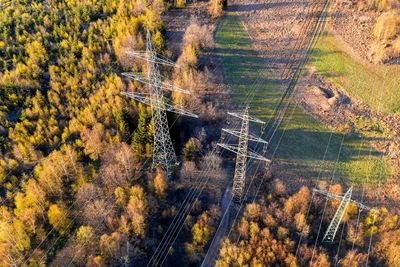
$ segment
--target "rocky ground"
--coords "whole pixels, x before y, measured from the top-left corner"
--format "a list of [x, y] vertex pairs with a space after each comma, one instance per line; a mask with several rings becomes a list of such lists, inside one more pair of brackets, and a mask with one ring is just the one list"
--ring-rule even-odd
[[371, 46], [373, 42], [373, 30], [376, 20], [380, 13], [377, 11], [362, 9], [358, 5], [356, 0], [337, 0], [333, 2], [331, 9], [330, 26], [331, 33], [335, 34], [337, 38], [343, 42], [346, 46], [347, 50], [357, 57], [363, 60], [371, 60]]

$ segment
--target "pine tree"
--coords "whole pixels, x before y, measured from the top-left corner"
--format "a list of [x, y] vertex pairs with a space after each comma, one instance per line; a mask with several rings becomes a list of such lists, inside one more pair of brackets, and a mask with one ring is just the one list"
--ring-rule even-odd
[[151, 144], [153, 138], [152, 133], [150, 127], [151, 114], [144, 108], [140, 106], [139, 105], [140, 109], [137, 129], [135, 131], [132, 140], [132, 149], [136, 157], [140, 159], [144, 155], [148, 156], [146, 152], [148, 152], [146, 148], [146, 145]]

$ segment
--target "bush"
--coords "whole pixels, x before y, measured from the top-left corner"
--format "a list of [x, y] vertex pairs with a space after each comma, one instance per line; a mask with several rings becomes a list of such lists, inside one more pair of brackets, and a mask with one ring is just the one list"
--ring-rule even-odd
[[212, 34], [213, 30], [211, 27], [206, 25], [200, 26], [197, 21], [198, 20], [192, 19], [189, 25], [185, 31], [184, 37], [183, 38], [184, 46], [193, 46], [196, 50], [213, 47], [214, 43]]

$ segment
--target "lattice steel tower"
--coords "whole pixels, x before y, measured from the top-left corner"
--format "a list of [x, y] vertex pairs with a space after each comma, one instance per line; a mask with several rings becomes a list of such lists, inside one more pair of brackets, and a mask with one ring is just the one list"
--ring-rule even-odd
[[141, 59], [147, 61], [147, 77], [142, 76], [134, 73], [121, 73], [126, 77], [137, 80], [148, 85], [149, 94], [144, 94], [129, 92], [123, 92], [121, 94], [151, 106], [152, 108], [152, 116], [154, 127], [153, 161], [153, 169], [160, 165], [169, 175], [172, 165], [177, 165], [178, 163], [174, 147], [171, 140], [166, 111], [170, 111], [178, 114], [197, 118], [197, 115], [168, 103], [163, 94], [163, 90], [177, 91], [177, 92], [189, 94], [189, 91], [175, 87], [171, 84], [164, 85], [162, 79], [159, 68], [159, 64], [170, 66], [177, 66], [175, 63], [158, 55], [155, 50], [151, 40], [151, 36], [149, 32], [147, 32], [147, 38], [146, 53], [129, 51], [128, 54]]
[[270, 162], [270, 160], [252, 151], [248, 147], [248, 142], [251, 141], [267, 144], [266, 141], [256, 136], [249, 134], [249, 122], [264, 123], [264, 122], [258, 119], [249, 116], [248, 107], [246, 107], [243, 113], [236, 113], [228, 112], [229, 115], [233, 116], [242, 120], [241, 128], [240, 130], [230, 129], [222, 129], [222, 131], [226, 132], [235, 136], [239, 138], [238, 145], [233, 145], [218, 143], [218, 145], [228, 150], [237, 154], [235, 166], [235, 170], [233, 182], [232, 192], [232, 196], [235, 202], [241, 201], [243, 193], [245, 186], [245, 179], [247, 163], [248, 158]]
[[350, 202], [356, 205], [358, 208], [366, 210], [371, 210], [371, 208], [362, 204], [351, 199], [352, 193], [352, 187], [350, 187], [347, 192], [343, 195], [337, 195], [326, 191], [322, 191], [317, 189], [313, 189], [314, 192], [324, 195], [329, 198], [335, 199], [341, 201], [339, 206], [336, 211], [334, 216], [329, 225], [328, 228], [325, 233], [322, 241], [325, 242], [333, 242], [341, 222], [348, 206]]

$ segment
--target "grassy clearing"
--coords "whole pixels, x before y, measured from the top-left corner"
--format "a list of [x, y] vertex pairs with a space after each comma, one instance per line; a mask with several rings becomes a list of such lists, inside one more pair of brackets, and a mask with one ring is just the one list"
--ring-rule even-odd
[[318, 41], [312, 52], [311, 65], [315, 67], [317, 71], [326, 77], [333, 83], [345, 90], [348, 94], [361, 100], [375, 109], [387, 112], [400, 113], [400, 66], [392, 66], [374, 65], [366, 63], [361, 63], [347, 54], [337, 39], [329, 33], [325, 33]]
[[[390, 174], [386, 162], [381, 162], [381, 154], [369, 145], [369, 140], [361, 140], [355, 137], [345, 136], [339, 133], [333, 133], [326, 127], [294, 105], [290, 105], [286, 115], [269, 148], [271, 154], [276, 150], [275, 160], [279, 160], [288, 169], [306, 177], [316, 178], [322, 169], [321, 177], [349, 180], [355, 182], [378, 179], [380, 170], [383, 166], [384, 180]], [[249, 92], [253, 92], [254, 96], [249, 101], [252, 114], [266, 121], [270, 121], [274, 109], [282, 94], [278, 82], [270, 78], [265, 68], [263, 60], [258, 57], [255, 51], [251, 48], [250, 41], [237, 15], [230, 13], [221, 18], [221, 24], [216, 34], [216, 51], [222, 59], [225, 79], [226, 84], [230, 86], [233, 94], [233, 101], [240, 105], [246, 100]], [[327, 147], [329, 138], [331, 140], [328, 149]], [[327, 154], [324, 159], [325, 149]]]

